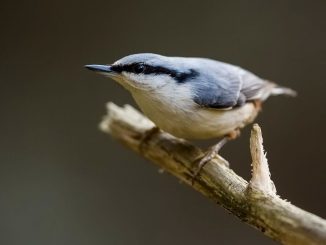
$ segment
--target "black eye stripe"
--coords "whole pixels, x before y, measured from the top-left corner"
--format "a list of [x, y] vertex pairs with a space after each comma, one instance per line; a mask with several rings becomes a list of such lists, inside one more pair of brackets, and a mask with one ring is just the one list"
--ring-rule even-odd
[[123, 66], [119, 65], [113, 65], [111, 66], [111, 70], [113, 70], [115, 72], [119, 73], [123, 71]]
[[158, 75], [163, 74], [168, 75], [176, 79], [178, 83], [182, 83], [186, 81], [187, 79], [196, 77], [199, 73], [193, 69], [188, 70], [190, 71], [184, 72], [177, 72], [177, 71], [173, 69], [169, 69], [161, 66], [153, 66], [142, 63], [132, 63], [134, 64], [120, 65], [113, 65], [111, 68], [113, 71], [121, 73], [122, 72], [128, 72], [136, 74], [156, 74]]
[[142, 63], [132, 63], [134, 64], [120, 65], [116, 65], [112, 66], [112, 70], [118, 72], [124, 72], [122, 71], [138, 74], [142, 73], [147, 74], [168, 74], [169, 70], [161, 67], [147, 65]]

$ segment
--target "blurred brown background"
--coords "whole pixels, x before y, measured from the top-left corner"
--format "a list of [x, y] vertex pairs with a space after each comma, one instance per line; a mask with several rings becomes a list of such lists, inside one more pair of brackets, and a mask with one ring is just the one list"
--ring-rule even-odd
[[[106, 101], [113, 101], [120, 105], [133, 102], [128, 93], [114, 82], [84, 69], [82, 65], [92, 63], [109, 63], [128, 54], [142, 52], [153, 52], [167, 55], [208, 57], [239, 65], [265, 77], [297, 90], [300, 96], [295, 99], [276, 97], [268, 100], [258, 121], [262, 127], [273, 179], [280, 195], [295, 204], [322, 217], [326, 216], [325, 140], [326, 42], [326, 4], [325, 0], [305, 1], [228, 1], [114, 1], [2, 1], [0, 10], [1, 44], [0, 79], [1, 83], [0, 162], [0, 244], [189, 244], [276, 244], [264, 236], [167, 174], [158, 174], [158, 169], [99, 131], [97, 126], [105, 110]], [[221, 154], [232, 163], [231, 167], [247, 180], [250, 176], [249, 127], [243, 131], [241, 138], [227, 145]]]

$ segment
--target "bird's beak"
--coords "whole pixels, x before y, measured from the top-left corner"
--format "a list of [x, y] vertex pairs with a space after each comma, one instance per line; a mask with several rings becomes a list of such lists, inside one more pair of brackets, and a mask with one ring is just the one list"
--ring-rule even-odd
[[114, 71], [112, 70], [110, 65], [101, 65], [93, 64], [91, 65], [85, 65], [85, 69], [86, 68], [92, 71], [103, 73], [111, 73]]

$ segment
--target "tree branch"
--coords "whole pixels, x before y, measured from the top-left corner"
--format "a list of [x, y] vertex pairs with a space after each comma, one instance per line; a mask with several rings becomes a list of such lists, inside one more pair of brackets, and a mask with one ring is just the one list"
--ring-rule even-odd
[[196, 163], [203, 153], [200, 149], [181, 139], [176, 138], [164, 132], [154, 134], [140, 147], [144, 134], [155, 126], [152, 122], [130, 106], [119, 107], [112, 103], [107, 103], [108, 114], [103, 120], [100, 126], [101, 130], [110, 134], [125, 145], [148, 159], [195, 189], [218, 204], [222, 206], [241, 220], [257, 228], [269, 237], [284, 244], [326, 244], [326, 221], [293, 205], [278, 197], [274, 185], [271, 180], [267, 160], [263, 151], [261, 131], [258, 125], [254, 125], [250, 141], [251, 152], [253, 160], [252, 180], [248, 183], [229, 168], [227, 162], [220, 156], [206, 164], [192, 186], [192, 176], [196, 169]]

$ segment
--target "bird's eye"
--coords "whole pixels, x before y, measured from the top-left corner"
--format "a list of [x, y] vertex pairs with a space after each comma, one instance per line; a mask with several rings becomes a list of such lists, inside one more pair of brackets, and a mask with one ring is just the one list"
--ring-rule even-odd
[[133, 71], [133, 72], [137, 74], [142, 73], [144, 72], [146, 67], [145, 66], [144, 64], [136, 64], [135, 66], [134, 64]]

